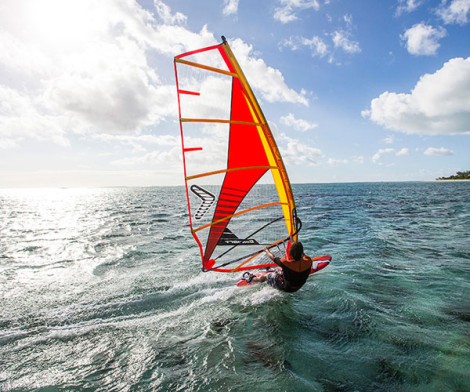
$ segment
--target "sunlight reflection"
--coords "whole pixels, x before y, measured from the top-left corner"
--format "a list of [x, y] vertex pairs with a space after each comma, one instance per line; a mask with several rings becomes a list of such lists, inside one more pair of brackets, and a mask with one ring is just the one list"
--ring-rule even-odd
[[19, 189], [1, 190], [0, 195], [3, 204], [0, 212], [3, 223], [0, 229], [0, 233], [5, 247], [4, 252], [12, 257], [16, 263], [37, 266], [79, 259], [84, 257], [84, 241], [91, 229], [95, 228], [100, 225], [104, 207], [100, 208], [106, 200], [106, 194], [110, 190], [98, 189], [57, 189], [49, 188], [47, 189]]

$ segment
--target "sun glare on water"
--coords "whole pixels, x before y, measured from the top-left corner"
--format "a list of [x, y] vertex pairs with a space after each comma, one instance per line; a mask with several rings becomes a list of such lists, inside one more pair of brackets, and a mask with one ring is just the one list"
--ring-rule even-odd
[[101, 212], [96, 206], [106, 201], [107, 190], [82, 188], [67, 189], [55, 188], [39, 188], [37, 189], [5, 189], [0, 192], [0, 199], [3, 203], [2, 218], [7, 229], [2, 232], [3, 240], [6, 245], [5, 254], [15, 255], [13, 259], [27, 269], [22, 272], [31, 271], [30, 275], [36, 280], [42, 280], [55, 279], [55, 272], [60, 273], [60, 267], [63, 263], [81, 260], [89, 258], [87, 236], [102, 225]]

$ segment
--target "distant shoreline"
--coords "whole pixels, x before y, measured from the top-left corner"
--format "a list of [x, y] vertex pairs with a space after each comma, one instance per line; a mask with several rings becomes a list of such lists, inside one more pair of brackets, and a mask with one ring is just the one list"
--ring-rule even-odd
[[440, 178], [436, 179], [435, 181], [444, 182], [465, 182], [470, 181], [470, 179], [438, 179]]
[[436, 178], [436, 180], [441, 181], [466, 181], [470, 180], [470, 171], [457, 171], [457, 173], [453, 175], [446, 177], [442, 177]]

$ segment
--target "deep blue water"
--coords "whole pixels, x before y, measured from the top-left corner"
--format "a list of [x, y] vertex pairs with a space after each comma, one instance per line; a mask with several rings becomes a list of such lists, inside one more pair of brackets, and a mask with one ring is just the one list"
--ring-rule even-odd
[[201, 273], [198, 250], [188, 230], [184, 190], [180, 187], [168, 188], [64, 189], [36, 190], [0, 190], [0, 390], [239, 391], [470, 391], [470, 182], [431, 182], [427, 183], [375, 183], [295, 185], [294, 192], [303, 227], [300, 237], [310, 255], [332, 254], [331, 266], [312, 276], [302, 290], [294, 294], [281, 293], [265, 285], [240, 289], [234, 285], [240, 274]]

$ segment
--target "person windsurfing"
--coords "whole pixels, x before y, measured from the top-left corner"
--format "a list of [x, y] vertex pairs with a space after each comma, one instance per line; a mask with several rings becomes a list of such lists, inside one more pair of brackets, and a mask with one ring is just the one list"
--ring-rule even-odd
[[266, 248], [264, 250], [270, 259], [279, 266], [275, 271], [260, 276], [256, 276], [245, 272], [244, 277], [247, 282], [262, 282], [266, 281], [271, 286], [279, 290], [287, 292], [294, 292], [300, 289], [304, 284], [311, 273], [312, 263], [312, 258], [304, 254], [303, 246], [301, 242], [294, 242], [290, 247], [286, 253], [286, 257], [281, 258], [273, 256], [275, 255]]

